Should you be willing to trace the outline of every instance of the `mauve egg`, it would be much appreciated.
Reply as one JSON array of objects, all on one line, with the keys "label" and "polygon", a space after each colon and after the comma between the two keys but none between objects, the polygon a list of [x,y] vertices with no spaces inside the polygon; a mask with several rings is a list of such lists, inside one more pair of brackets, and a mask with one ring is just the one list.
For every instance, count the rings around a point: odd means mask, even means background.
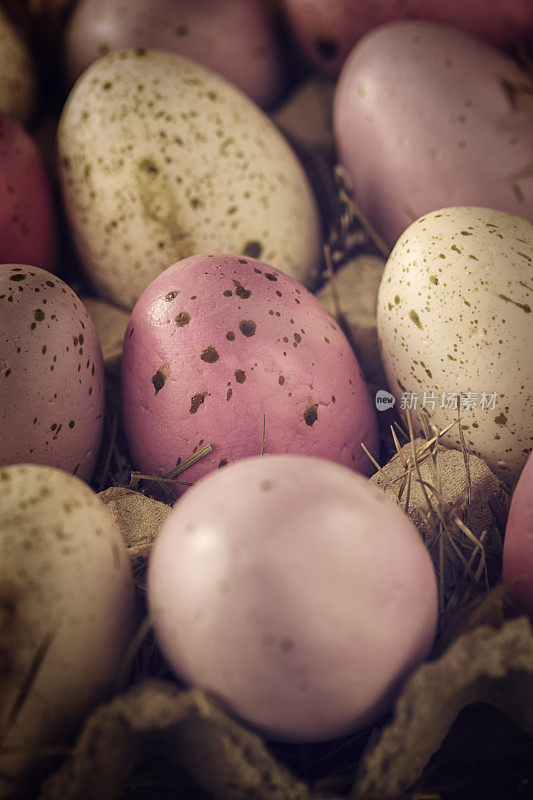
[{"label": "mauve egg", "polygon": [[93,471],[102,435],[104,407],[104,375],[101,350],[94,327],[81,301],[65,283],[47,271],[32,266],[0,265],[0,431],[0,464],[4,465],[25,462],[39,463],[54,466],[88,481]]},{"label": "mauve egg", "polygon": [[397,505],[362,476],[327,460],[291,455],[246,458],[206,477],[179,500],[166,520],[151,554],[148,578],[148,601],[159,644],[171,667],[186,681],[215,693],[237,714],[272,738],[309,741],[338,737],[369,724],[385,712],[409,672],[427,656],[435,634],[438,613],[436,580],[431,560],[416,529]]},{"label": "mauve egg", "polygon": [[392,23],[372,31],[353,50],[345,65],[337,86],[334,108],[334,127],[339,154],[353,181],[356,202],[391,246],[410,223],[427,212],[449,206],[483,206],[533,220],[533,106],[530,101],[533,83],[512,59],[471,36],[449,26],[420,21]]},{"label": "mauve egg", "polygon": [[54,267],[56,246],[56,227],[53,197],[41,156],[33,140],[19,122],[0,114],[0,263],[40,264],[51,271]]},{"label": "mauve egg", "polygon": [[511,595],[519,610],[528,613],[533,620],[533,452],[527,461],[514,490],[505,534],[503,556],[503,579],[508,584]]},{"label": "mauve egg", "polygon": [[261,106],[269,106],[277,99],[281,90],[283,74],[281,52],[267,4],[259,0],[181,0],[178,4],[173,0],[130,0],[126,3],[111,3],[106,0],[80,0],[69,21],[66,33],[66,63],[68,76],[71,83],[94,61],[109,52],[132,47],[155,48],[172,52],[197,60],[227,78]]},{"label": "mauve egg", "polygon": [[422,19],[445,23],[468,31],[493,44],[505,45],[525,40],[533,31],[533,2],[527,0],[453,0],[282,0],[285,13],[296,40],[313,63],[329,74],[336,74],[355,43],[372,29],[389,22],[402,19]]},{"label": "mauve egg", "polygon": [[266,453],[304,453],[328,458],[367,473],[372,465],[361,448],[362,441],[375,454],[377,445],[375,413],[355,355],[337,323],[302,285],[262,262],[231,255],[199,255],[177,262],[149,285],[135,306],[126,332],[122,365],[123,417],[131,454],[137,467],[149,474],[165,474],[209,442],[214,449],[182,476],[189,482],[242,456],[258,454],[261,449],[264,414]]}]

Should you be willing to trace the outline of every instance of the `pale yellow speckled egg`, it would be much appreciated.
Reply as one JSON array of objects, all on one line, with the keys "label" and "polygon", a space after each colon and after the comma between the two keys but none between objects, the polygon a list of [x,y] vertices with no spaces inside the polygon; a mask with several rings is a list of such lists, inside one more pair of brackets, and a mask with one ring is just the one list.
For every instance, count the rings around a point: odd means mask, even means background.
[{"label": "pale yellow speckled egg", "polygon": [[97,294],[126,308],[132,307],[146,286],[168,266],[192,254],[219,252],[250,255],[273,265],[308,286],[313,286],[320,262],[320,226],[315,200],[303,169],[289,145],[265,114],[233,85],[201,65],[176,55],[154,50],[125,50],[99,59],[81,76],[70,94],[61,119],[58,135],[61,178],[66,209],[79,253]]},{"label": "pale yellow speckled egg", "polygon": [[[430,213],[414,222],[399,238],[386,265],[378,297],[378,329],[382,358],[391,389],[404,416],[409,406],[415,422],[423,408],[441,429],[457,418],[459,407],[466,448],[486,460],[493,471],[509,485],[513,485],[533,445],[533,224],[521,218],[485,208],[451,207]],[[457,424],[444,439],[450,445],[460,447],[460,435]]]}]

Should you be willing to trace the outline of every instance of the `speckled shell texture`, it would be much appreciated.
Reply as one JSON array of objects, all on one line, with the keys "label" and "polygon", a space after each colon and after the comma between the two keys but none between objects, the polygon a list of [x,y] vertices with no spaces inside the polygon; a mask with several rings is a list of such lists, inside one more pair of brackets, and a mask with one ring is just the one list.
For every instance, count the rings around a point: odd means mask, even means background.
[{"label": "speckled shell texture", "polygon": [[55,265],[56,247],[56,224],[53,198],[42,158],[34,141],[19,123],[9,117],[0,114],[0,263],[40,264],[43,268],[53,271]]},{"label": "speckled shell texture", "polygon": [[77,82],[65,106],[58,133],[62,183],[66,208],[78,249],[97,294],[130,309],[151,280],[176,260],[201,252],[235,252],[265,259],[307,285],[314,283],[320,259],[319,224],[315,201],[303,169],[284,138],[261,110],[227,81],[195,62],[162,51],[123,51],[109,55],[92,65]]},{"label": "speckled shell texture", "polygon": [[527,612],[533,621],[533,454],[530,454],[514,491],[505,533],[503,556],[503,580],[508,583],[511,596],[517,604],[517,610]]},{"label": "speckled shell texture", "polygon": [[265,453],[301,453],[326,457],[365,472],[372,466],[360,446],[363,441],[373,453],[377,450],[376,418],[355,356],[339,326],[305,288],[282,273],[258,261],[231,256],[195,256],[173,265],[149,286],[134,309],[126,332],[123,359],[123,416],[131,454],[136,465],[147,474],[164,474],[209,442],[214,450],[182,475],[185,481],[194,481],[211,470],[243,456],[258,454],[261,450],[264,413],[266,426]]},{"label": "speckled shell texture", "polygon": [[33,462],[55,466],[88,481],[93,471],[102,435],[104,407],[104,376],[101,350],[94,327],[81,301],[65,283],[47,271],[33,267],[14,265],[0,265],[0,431],[0,464]]},{"label": "speckled shell texture", "polygon": [[354,48],[344,67],[336,91],[334,114],[334,129],[340,158],[350,173],[357,203],[391,246],[409,224],[423,214],[446,206],[463,205],[484,206],[519,215],[533,222],[533,106],[527,99],[527,93],[533,90],[533,84],[510,58],[467,34],[444,25],[415,21],[389,24],[370,33]]},{"label": "speckled shell texture", "polygon": [[296,39],[310,59],[325,71],[333,75],[337,73],[354,44],[364,35],[372,29],[394,20],[419,18],[448,24],[467,30],[485,40],[496,44],[505,45],[524,40],[533,30],[533,4],[529,0],[428,0],[281,0]]},{"label": "speckled shell texture", "polygon": [[32,115],[34,108],[36,88],[33,62],[26,44],[12,24],[4,10],[0,8],[0,113],[4,113],[22,122],[26,122]]},{"label": "speckled shell texture", "polygon": [[[13,785],[2,780],[6,772],[16,775],[32,760],[39,760],[39,748],[59,744],[67,744],[88,711],[105,698],[117,676],[133,627],[133,584],[128,557],[118,529],[107,509],[83,482],[59,470],[39,465],[13,465],[0,469],[0,582],[2,605],[2,645],[11,632],[13,640],[8,653],[2,652],[2,676],[0,696],[0,725],[5,734],[1,740],[4,747],[19,747],[19,753],[0,753],[0,797],[12,796]],[[9,715],[39,652],[46,645],[44,656],[14,724],[8,723]],[[16,620],[10,630],[11,615]]]},{"label": "speckled shell texture", "polygon": [[126,3],[111,3],[107,0],[80,0],[70,18],[66,34],[66,61],[68,75],[71,83],[95,60],[108,52],[131,47],[156,48],[173,52],[197,60],[227,78],[260,105],[266,107],[276,100],[282,87],[282,59],[267,5],[263,0],[182,0],[130,0]]},{"label": "speckled shell texture", "polygon": [[[533,443],[533,374],[531,356],[533,348],[533,225],[524,219],[484,208],[456,207],[433,212],[413,223],[400,238],[387,262],[378,297],[378,332],[382,357],[391,389],[400,403],[402,392],[418,392],[418,409],[422,405],[424,392],[437,398],[425,406],[433,423],[443,428],[457,418],[457,410],[442,407],[442,392],[446,393],[445,404],[451,392],[473,392],[461,411],[462,425],[467,449],[484,459],[495,473],[509,485],[518,477]],[[456,426],[443,439],[444,443],[460,446],[459,432]],[[494,404],[489,397],[494,393],[498,393]]]},{"label": "speckled shell texture", "polygon": [[325,460],[282,455],[243,460],[205,478],[178,502],[165,522],[153,549],[149,567],[148,596],[157,636],[170,665],[181,677],[222,697],[237,714],[275,738],[312,742],[340,736],[371,723],[385,711],[409,671],[428,654],[435,632],[438,611],[436,581],[430,558],[415,528],[395,503],[363,477]]}]

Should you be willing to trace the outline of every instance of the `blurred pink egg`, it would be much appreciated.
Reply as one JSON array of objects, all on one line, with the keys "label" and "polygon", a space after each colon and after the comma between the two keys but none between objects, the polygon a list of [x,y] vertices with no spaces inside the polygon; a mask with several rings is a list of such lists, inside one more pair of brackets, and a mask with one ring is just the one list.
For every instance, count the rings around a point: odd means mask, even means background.
[{"label": "blurred pink egg", "polygon": [[281,53],[267,4],[259,0],[182,0],[178,4],[172,0],[129,0],[123,3],[104,0],[80,0],[69,22],[66,37],[66,70],[70,84],[96,59],[112,51],[133,47],[167,50],[198,61],[228,79],[263,107],[268,107],[278,98],[283,87],[284,75]]},{"label": "blurred pink egg", "polygon": [[419,0],[283,0],[284,10],[296,40],[309,59],[322,70],[333,75],[337,74],[354,44],[372,29],[389,22],[404,19],[419,19],[445,23],[472,33],[489,42],[498,45],[506,45],[525,40],[533,33],[533,3],[528,0]]},{"label": "blurred pink egg", "polygon": [[56,225],[53,198],[41,156],[34,142],[21,124],[7,116],[0,114],[0,263],[38,264],[53,272],[56,252]]},{"label": "blurred pink egg", "polygon": [[452,206],[478,206],[514,214],[533,222],[533,105],[530,100],[533,84],[510,58],[467,34],[450,27],[428,22],[395,22],[371,32],[354,48],[344,67],[335,93],[334,128],[339,155],[353,181],[356,202],[391,246],[412,221],[431,211]]}]

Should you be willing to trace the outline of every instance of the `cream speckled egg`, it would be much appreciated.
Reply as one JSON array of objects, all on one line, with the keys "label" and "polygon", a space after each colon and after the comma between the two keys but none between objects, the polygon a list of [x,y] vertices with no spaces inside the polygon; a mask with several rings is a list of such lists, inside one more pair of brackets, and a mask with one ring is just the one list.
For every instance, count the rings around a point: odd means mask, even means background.
[{"label": "cream speckled egg", "polygon": [[146,286],[169,265],[190,255],[208,252],[229,252],[253,256],[281,269],[309,287],[314,282],[320,258],[320,233],[316,204],[303,169],[285,139],[259,108],[228,82],[202,66],[177,55],[153,50],[126,50],[108,55],[93,64],[79,79],[69,97],[60,122],[58,141],[64,199],[77,247],[96,291],[103,297],[124,307],[132,307]]},{"label": "cream speckled egg", "polygon": [[33,113],[36,89],[33,61],[24,41],[9,19],[6,13],[0,7],[0,113],[7,114],[22,122],[26,122]]},{"label": "cream speckled egg", "polygon": [[[533,443],[533,374],[531,358],[533,340],[533,224],[521,218],[485,208],[452,207],[430,213],[414,222],[400,237],[387,263],[378,295],[378,328],[381,352],[389,383],[403,414],[402,406],[411,406],[415,421],[422,406],[441,429],[457,418],[456,405],[460,406],[463,432],[467,449],[486,460],[493,471],[508,484],[515,482]],[[453,446],[460,446],[459,430],[456,425],[443,440]]]},{"label": "cream speckled egg", "polygon": [[[117,678],[132,631],[134,619],[133,584],[128,556],[118,528],[111,515],[92,490],[77,478],[53,467],[33,464],[17,464],[0,468],[0,726],[3,746],[0,750],[0,798],[13,797],[17,777],[29,768],[35,778],[36,763],[48,754],[41,749],[55,745],[66,745],[87,713],[107,696]],[[25,700],[13,719],[12,714],[22,696]],[[31,682],[24,685],[36,666]]]}]

